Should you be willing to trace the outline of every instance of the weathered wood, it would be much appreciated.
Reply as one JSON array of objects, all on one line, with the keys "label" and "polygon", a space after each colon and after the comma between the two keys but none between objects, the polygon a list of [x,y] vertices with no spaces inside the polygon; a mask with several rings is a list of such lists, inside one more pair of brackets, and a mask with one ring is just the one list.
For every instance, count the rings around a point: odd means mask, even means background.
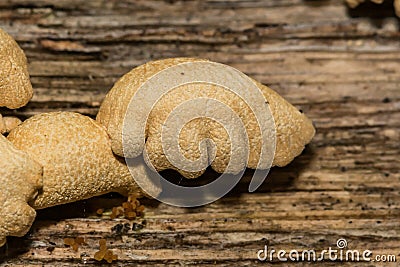
[{"label": "weathered wood", "polygon": [[[151,59],[182,56],[197,56],[229,64],[270,86],[303,111],[316,123],[317,135],[303,154],[287,167],[273,169],[268,179],[255,194],[246,193],[250,172],[228,196],[212,204],[197,209],[181,209],[147,200],[146,225],[144,229],[120,234],[111,231],[112,226],[125,221],[97,217],[94,213],[98,207],[109,207],[122,201],[118,196],[106,196],[51,209],[40,211],[30,234],[23,238],[11,238],[8,247],[0,249],[1,266],[74,265],[94,264],[93,256],[98,248],[98,239],[105,237],[119,257],[116,265],[160,266],[175,265],[251,266],[258,263],[256,253],[266,244],[278,250],[336,248],[337,239],[346,238],[349,249],[370,249],[376,254],[394,254],[400,262],[400,87],[400,36],[398,20],[394,18],[391,3],[378,6],[366,4],[350,11],[341,1],[259,0],[158,1],[154,0],[127,1],[39,0],[6,0],[0,2],[0,26],[14,36],[26,53],[29,60],[31,77],[36,93],[29,106],[17,111],[0,109],[1,114],[12,114],[24,118],[46,111],[69,110],[95,116],[103,97],[117,79],[132,68]],[[75,252],[63,244],[64,237],[84,236],[89,244]],[[330,266],[332,262],[326,261],[323,265]]]}]

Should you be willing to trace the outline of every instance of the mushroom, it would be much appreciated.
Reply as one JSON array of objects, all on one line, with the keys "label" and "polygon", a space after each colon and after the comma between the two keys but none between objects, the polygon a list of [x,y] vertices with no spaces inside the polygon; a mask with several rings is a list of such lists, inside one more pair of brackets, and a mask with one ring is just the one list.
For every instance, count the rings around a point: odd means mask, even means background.
[{"label": "mushroom", "polygon": [[[247,163],[247,167],[254,169],[258,167],[258,162],[265,160],[259,156],[262,149],[261,137],[262,133],[252,110],[254,103],[246,103],[240,96],[218,85],[202,83],[194,83],[181,85],[168,92],[159,99],[153,103],[146,103],[146,93],[149,99],[156,89],[150,88],[141,96],[141,105],[146,106],[153,105],[147,120],[145,135],[134,140],[146,140],[144,145],[131,141],[129,148],[123,145],[123,138],[124,122],[131,101],[140,88],[155,75],[164,71],[171,67],[194,62],[211,62],[203,59],[187,58],[173,58],[150,62],[133,69],[118,80],[103,101],[96,119],[101,124],[105,126],[111,138],[113,152],[119,156],[136,157],[144,151],[149,165],[157,171],[168,169],[173,169],[179,172],[186,178],[196,178],[202,174],[207,166],[203,166],[201,170],[191,171],[184,170],[169,161],[168,154],[163,148],[162,139],[163,129],[170,114],[183,103],[196,99],[207,98],[216,100],[230,107],[243,122],[248,135],[249,147],[249,155]],[[261,91],[262,105],[268,104],[276,126],[276,148],[272,166],[285,166],[301,153],[305,145],[310,142],[315,133],[312,123],[307,117],[271,89],[257,82],[253,81]],[[207,118],[197,118],[188,122],[181,130],[179,134],[179,145],[182,155],[193,162],[206,155],[202,162],[211,163],[211,168],[220,173],[236,173],[245,167],[240,165],[234,170],[227,170],[231,156],[231,147],[233,143],[223,125]],[[205,139],[210,139],[214,142],[216,150],[202,154],[198,145]],[[188,108],[195,110],[200,108],[194,104]],[[235,123],[232,117],[226,116],[230,123]],[[169,80],[163,80],[158,83],[165,84]],[[223,111],[219,110],[215,112],[222,115]],[[172,80],[178,77],[166,77]],[[266,158],[274,152],[270,151]],[[215,158],[210,157],[214,152]],[[241,88],[242,92],[248,88]]]},{"label": "mushroom", "polygon": [[12,37],[1,29],[0,30],[0,102],[0,107],[6,107],[12,109],[16,109],[26,105],[33,95],[33,90],[30,82],[27,63],[27,60],[23,51]]},{"label": "mushroom", "polygon": [[13,129],[20,125],[22,122],[19,118],[11,116],[7,117],[2,117],[1,113],[0,115],[0,134],[4,134],[8,133]]},{"label": "mushroom", "polygon": [[22,236],[27,233],[35,218],[36,214],[35,210],[27,204],[34,199],[41,185],[42,173],[42,167],[24,152],[17,150],[4,136],[0,135],[0,156],[1,154],[0,166],[0,247],[5,244],[7,236]]},{"label": "mushroom", "polygon": [[[89,117],[74,112],[54,112],[36,115],[24,121],[21,125],[10,132],[8,139],[18,148],[37,160],[43,167],[43,187],[41,192],[32,204],[35,209],[40,209],[61,204],[72,202],[111,192],[118,192],[125,195],[141,192],[131,175],[146,175],[145,166],[137,166],[132,174],[122,159],[115,156],[112,151],[109,136],[103,127]],[[154,191],[160,190],[154,185]]]},{"label": "mushroom", "polygon": [[[6,236],[22,236],[27,233],[36,215],[35,210],[26,203],[32,201],[37,194],[42,182],[42,167],[27,154],[16,149],[3,135],[19,125],[21,122],[17,117],[2,117],[0,113],[0,154],[2,158],[0,164],[0,246],[4,245],[6,241]],[[13,109],[24,106],[32,98],[33,92],[29,77],[27,65],[27,60],[23,52],[13,38],[1,29],[0,31],[0,107],[4,106]]]}]

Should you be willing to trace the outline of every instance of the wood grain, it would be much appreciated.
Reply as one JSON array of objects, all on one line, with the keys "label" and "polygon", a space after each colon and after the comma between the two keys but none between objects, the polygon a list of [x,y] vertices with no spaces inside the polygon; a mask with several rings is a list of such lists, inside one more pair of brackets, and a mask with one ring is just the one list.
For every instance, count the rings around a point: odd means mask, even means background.
[{"label": "wood grain", "polygon": [[[378,6],[368,2],[351,11],[341,1],[257,0],[158,1],[154,0],[125,1],[41,0],[5,0],[0,2],[0,26],[11,34],[26,52],[35,95],[27,107],[16,111],[0,109],[0,113],[25,118],[43,112],[61,110],[77,111],[94,117],[102,100],[115,81],[133,67],[153,59],[183,56],[202,57],[231,65],[270,86],[310,117],[317,127],[317,135],[301,156],[287,167],[273,169],[268,179],[256,193],[246,193],[251,171],[228,196],[210,205],[194,209],[181,209],[146,199],[146,225],[143,230],[117,234],[110,229],[117,224],[129,221],[96,217],[95,210],[100,207],[109,207],[122,201],[122,197],[111,195],[41,211],[30,233],[25,238],[11,238],[7,247],[0,250],[0,266],[64,266],[97,264],[93,259],[100,237],[106,237],[110,248],[120,256],[115,266],[169,266],[184,265],[251,266],[258,264],[256,252],[267,245],[276,249],[313,249],[320,251],[329,247],[336,248],[337,239],[346,238],[349,249],[370,249],[375,254],[395,255],[400,263],[400,87],[400,42],[399,21],[394,17],[390,1]],[[76,252],[62,244],[64,237],[84,236],[88,243]],[[379,263],[357,263],[358,266],[373,266]],[[323,265],[329,266],[337,263],[326,260]],[[344,266],[352,265],[343,261]]]}]

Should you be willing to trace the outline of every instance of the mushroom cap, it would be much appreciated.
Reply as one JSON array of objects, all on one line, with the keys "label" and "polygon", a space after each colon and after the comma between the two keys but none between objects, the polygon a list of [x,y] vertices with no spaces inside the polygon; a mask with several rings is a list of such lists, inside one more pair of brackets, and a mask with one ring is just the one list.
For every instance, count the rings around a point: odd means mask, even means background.
[{"label": "mushroom cap", "polygon": [[[124,162],[113,154],[109,137],[104,128],[95,121],[88,117],[77,113],[69,112],[55,112],[36,115],[24,121],[21,125],[9,133],[8,139],[19,149],[25,152],[37,160],[43,167],[43,188],[41,192],[32,204],[34,208],[39,209],[80,200],[111,192],[118,192],[124,194],[136,193],[140,191],[133,178],[128,168]],[[139,168],[137,175],[141,175]]]},{"label": "mushroom cap", "polygon": [[4,245],[6,241],[6,236],[22,236],[26,234],[34,221],[36,214],[35,210],[26,203],[34,199],[41,185],[42,179],[42,167],[24,152],[17,150],[4,136],[0,135],[0,154],[2,158],[0,162],[0,246]]},{"label": "mushroom cap", "polygon": [[27,60],[23,51],[12,37],[1,29],[0,30],[0,102],[0,107],[6,107],[12,109],[16,109],[26,105],[33,95],[33,91],[28,72]]},{"label": "mushroom cap", "polygon": [[[231,147],[232,143],[226,130],[221,124],[208,118],[199,118],[189,121],[181,130],[179,136],[180,149],[183,156],[192,161],[197,160],[204,155],[209,158],[203,160],[207,163],[212,161],[211,168],[220,173],[226,172],[235,173],[247,166],[254,169],[258,167],[258,162],[264,160],[259,156],[262,148],[261,137],[261,131],[251,107],[252,103],[245,103],[242,98],[229,90],[217,85],[201,83],[185,84],[173,89],[159,99],[154,105],[150,114],[147,119],[146,132],[143,138],[149,163],[158,171],[169,169],[175,169],[187,178],[196,178],[204,172],[206,167],[198,171],[186,171],[176,167],[169,161],[162,144],[162,132],[166,121],[173,110],[183,103],[198,98],[210,98],[229,106],[243,122],[248,136],[249,156],[246,166],[240,166],[236,169],[228,170],[227,167],[231,158]],[[122,156],[131,148],[123,148],[123,133],[124,121],[131,100],[140,87],[157,73],[170,67],[183,63],[204,61],[210,62],[204,59],[184,58],[173,58],[150,62],[133,69],[118,80],[103,101],[96,119],[101,124],[105,126],[112,140],[112,148],[115,154]],[[312,123],[308,118],[270,88],[254,81],[264,97],[262,103],[269,103],[269,107],[275,122],[276,142],[276,149],[272,165],[281,166],[286,165],[302,152],[306,144],[310,142],[315,133]],[[211,161],[210,153],[201,153],[199,145],[203,139],[211,139],[215,145],[215,157]],[[242,162],[244,158],[238,158],[237,162]],[[131,154],[137,154],[143,151],[135,151]],[[193,110],[198,107],[192,106]],[[231,123],[235,123],[232,118]]]}]

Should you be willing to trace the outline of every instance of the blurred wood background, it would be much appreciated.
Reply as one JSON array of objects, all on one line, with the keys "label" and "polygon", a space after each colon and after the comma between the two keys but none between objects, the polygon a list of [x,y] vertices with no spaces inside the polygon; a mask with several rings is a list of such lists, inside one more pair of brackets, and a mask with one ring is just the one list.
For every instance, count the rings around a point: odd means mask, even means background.
[{"label": "blurred wood background", "polygon": [[[124,201],[120,196],[110,195],[56,208],[40,211],[31,232],[26,237],[9,239],[8,245],[0,250],[0,266],[62,266],[99,264],[92,259],[101,237],[107,238],[108,245],[119,257],[114,266],[214,265],[219,266],[252,266],[258,264],[257,252],[267,244],[271,249],[335,249],[338,238],[346,238],[349,249],[372,250],[374,254],[395,255],[400,263],[400,132],[400,42],[399,21],[394,15],[391,0],[379,5],[365,3],[350,11],[342,1],[270,0],[218,0],[170,1],[142,0],[138,1],[74,0],[1,0],[0,5],[0,26],[14,37],[27,54],[35,96],[28,106],[17,111],[0,109],[1,113],[26,118],[37,113],[62,110],[75,111],[94,117],[104,96],[118,78],[135,66],[153,59],[182,56],[201,57],[228,64],[267,84],[304,112],[315,122],[317,134],[303,154],[287,167],[273,169],[267,181],[256,193],[248,193],[246,179],[226,197],[202,208],[186,209],[171,207],[153,200],[146,200],[145,228],[137,231],[114,232],[111,227],[128,221],[96,217],[95,210],[102,207],[110,207]],[[64,245],[63,238],[84,236],[88,243],[76,252]],[[358,266],[371,266],[377,263],[357,263]],[[325,266],[336,264],[326,260]]]}]

